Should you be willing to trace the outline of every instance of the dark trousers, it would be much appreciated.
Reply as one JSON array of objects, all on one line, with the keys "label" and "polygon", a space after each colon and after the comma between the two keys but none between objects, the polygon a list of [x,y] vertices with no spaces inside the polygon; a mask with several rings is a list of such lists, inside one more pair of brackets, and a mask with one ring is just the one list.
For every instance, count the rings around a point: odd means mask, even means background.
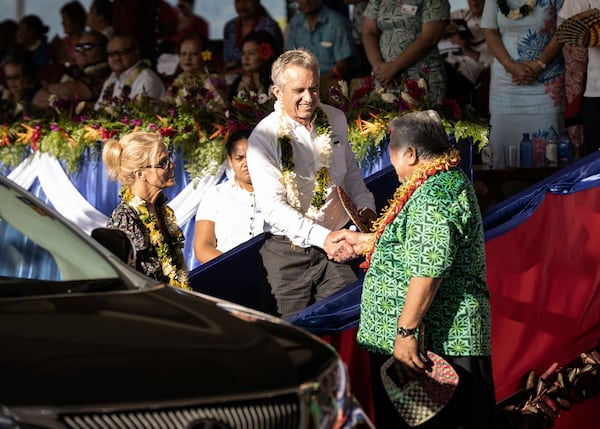
[{"label": "dark trousers", "polygon": [[[453,357],[443,356],[456,370],[460,378],[459,383],[450,402],[436,415],[428,421],[416,427],[420,429],[493,429],[495,425],[495,397],[492,376],[491,356],[473,357]],[[378,429],[388,429],[410,428],[408,424],[401,418],[389,399],[381,381],[380,369],[383,364],[391,356],[374,353],[370,353],[371,375],[375,416],[375,424]]]},{"label": "dark trousers", "polygon": [[286,318],[302,310],[311,304],[330,295],[355,281],[358,278],[350,265],[337,263],[328,259],[326,254],[322,249],[315,247],[304,248],[293,246],[287,237],[272,235],[268,234],[259,252],[265,272],[268,285],[277,305],[277,311],[281,317]]},{"label": "dark trousers", "polygon": [[582,155],[587,155],[597,151],[600,147],[600,97],[590,98],[584,96],[582,109],[583,113],[584,143]]}]

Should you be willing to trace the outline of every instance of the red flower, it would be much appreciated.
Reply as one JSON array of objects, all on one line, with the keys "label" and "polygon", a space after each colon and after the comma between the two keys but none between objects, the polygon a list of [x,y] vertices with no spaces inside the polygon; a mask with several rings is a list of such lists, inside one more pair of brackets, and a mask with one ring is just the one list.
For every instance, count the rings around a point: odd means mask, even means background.
[{"label": "red flower", "polygon": [[258,47],[257,52],[259,56],[262,60],[266,61],[270,59],[274,56],[274,52],[272,46],[268,43],[263,42],[265,43],[261,43]]},{"label": "red flower", "polygon": [[161,128],[158,130],[160,135],[164,137],[169,137],[174,134],[176,130],[172,127],[168,126],[170,127],[165,127]]}]

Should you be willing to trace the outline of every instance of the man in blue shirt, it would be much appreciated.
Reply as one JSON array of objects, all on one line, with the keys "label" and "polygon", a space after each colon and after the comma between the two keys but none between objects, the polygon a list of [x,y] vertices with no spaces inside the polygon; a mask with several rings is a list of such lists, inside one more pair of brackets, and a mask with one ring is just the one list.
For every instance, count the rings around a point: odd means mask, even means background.
[{"label": "man in blue shirt", "polygon": [[323,5],[323,0],[297,0],[298,10],[292,17],[288,25],[288,32],[284,50],[305,48],[313,52],[319,60],[321,80],[337,79],[347,79],[349,76],[352,58],[355,52],[351,24],[348,18]]}]

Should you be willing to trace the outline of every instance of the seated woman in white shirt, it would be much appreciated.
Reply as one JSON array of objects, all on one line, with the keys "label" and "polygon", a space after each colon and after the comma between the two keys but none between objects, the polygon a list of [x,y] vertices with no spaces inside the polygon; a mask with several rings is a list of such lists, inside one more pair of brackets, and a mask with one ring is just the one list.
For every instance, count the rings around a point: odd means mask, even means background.
[{"label": "seated woman in white shirt", "polygon": [[196,259],[203,264],[263,232],[263,217],[257,205],[253,187],[247,166],[246,152],[250,131],[243,130],[234,133],[230,136],[225,145],[227,152],[227,160],[233,171],[234,177],[208,190],[201,202],[197,211],[194,236],[194,251]]}]

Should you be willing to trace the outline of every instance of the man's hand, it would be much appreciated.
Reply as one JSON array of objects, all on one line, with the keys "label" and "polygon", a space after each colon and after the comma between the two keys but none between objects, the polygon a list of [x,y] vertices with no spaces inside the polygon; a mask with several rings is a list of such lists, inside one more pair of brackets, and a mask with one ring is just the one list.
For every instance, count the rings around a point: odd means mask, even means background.
[{"label": "man's hand", "polygon": [[354,259],[359,255],[354,250],[352,245],[345,240],[345,231],[350,231],[348,230],[331,231],[327,237],[324,244],[324,250],[326,251],[328,258],[337,262],[345,262],[352,259]]},{"label": "man's hand", "polygon": [[357,256],[364,253],[368,248],[374,233],[364,233],[352,231],[348,229],[343,229],[336,231],[332,232],[328,237],[332,237],[332,241],[337,242],[344,241],[352,247],[353,251]]},{"label": "man's hand", "polygon": [[404,370],[414,374],[423,373],[427,368],[427,364],[419,357],[417,340],[413,335],[406,337],[397,336],[394,345],[394,357],[396,361],[396,370],[401,374],[408,375],[402,371]]}]

